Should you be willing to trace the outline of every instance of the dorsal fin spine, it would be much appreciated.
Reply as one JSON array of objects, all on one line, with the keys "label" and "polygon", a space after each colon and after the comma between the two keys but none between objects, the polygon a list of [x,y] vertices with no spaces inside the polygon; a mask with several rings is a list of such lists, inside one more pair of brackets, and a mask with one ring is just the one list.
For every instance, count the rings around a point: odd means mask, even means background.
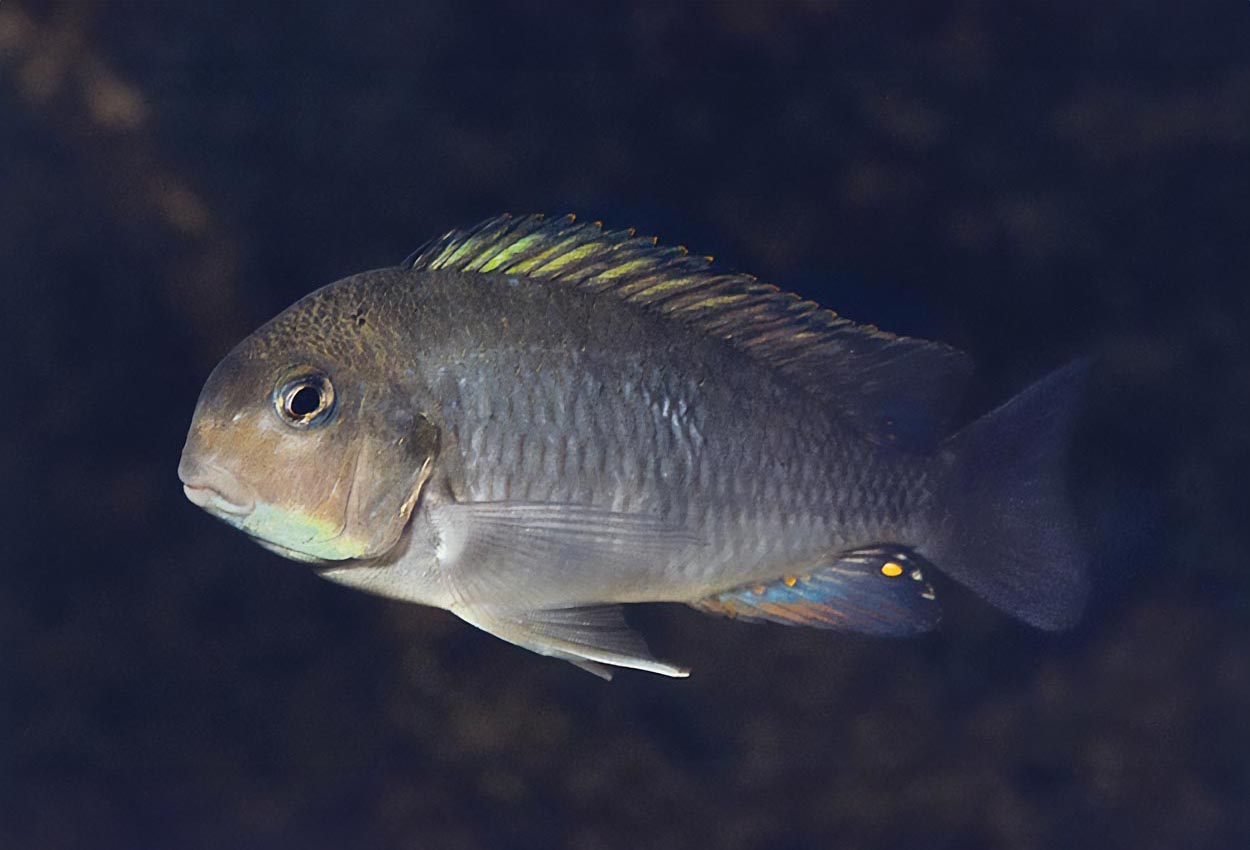
[{"label": "dorsal fin spine", "polygon": [[605,268],[595,276],[594,280],[607,284],[617,279],[625,277],[647,268],[652,265],[652,261],[644,257],[632,257],[625,262]]},{"label": "dorsal fin spine", "polygon": [[636,293],[638,298],[654,303],[667,292],[679,291],[697,283],[698,279],[694,277],[677,277],[679,278],[666,279],[662,278]]},{"label": "dorsal fin spine", "polygon": [[512,228],[504,227],[482,250],[477,256],[470,258],[464,267],[466,271],[476,271],[487,272],[494,268],[493,264],[504,254],[507,245],[513,242],[514,235]]},{"label": "dorsal fin spine", "polygon": [[532,233],[525,236],[520,240],[509,245],[504,245],[488,264],[490,268],[483,267],[483,272],[500,271],[507,271],[509,265],[519,256],[523,256],[530,246],[542,239],[540,234]]},{"label": "dorsal fin spine", "polygon": [[507,260],[518,249],[522,250],[521,245],[526,239],[532,237],[539,228],[540,224],[527,218],[515,219],[510,218],[502,221],[488,244],[482,249],[480,260],[473,260],[466,266],[466,270],[471,270],[468,266],[476,266],[475,270],[486,272],[490,271]]},{"label": "dorsal fin spine", "polygon": [[533,274],[537,277],[541,267],[551,258],[556,256],[563,250],[577,241],[575,236],[560,240],[530,257],[524,258],[509,266],[506,271],[510,274]]},{"label": "dorsal fin spine", "polygon": [[554,249],[556,253],[540,267],[533,270],[534,275],[558,277],[561,270],[597,255],[604,250],[603,244],[591,241],[582,241],[580,245],[578,239],[570,239],[561,247]]},{"label": "dorsal fin spine", "polygon": [[444,266],[455,266],[460,260],[471,252],[480,253],[482,246],[482,234],[499,228],[501,224],[505,226],[510,219],[501,221],[485,222],[473,229],[463,241],[458,248],[454,248],[449,256],[440,263]]}]

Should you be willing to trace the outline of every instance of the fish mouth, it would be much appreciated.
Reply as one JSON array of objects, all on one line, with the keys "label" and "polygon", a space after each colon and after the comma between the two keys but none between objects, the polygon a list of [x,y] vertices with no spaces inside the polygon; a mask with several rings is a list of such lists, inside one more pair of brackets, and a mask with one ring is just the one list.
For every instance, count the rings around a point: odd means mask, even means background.
[{"label": "fish mouth", "polygon": [[184,483],[183,488],[187,499],[197,506],[202,508],[212,513],[223,514],[234,517],[243,517],[249,515],[254,509],[254,499],[249,499],[245,502],[239,502],[233,501],[211,486],[188,483]]},{"label": "fish mouth", "polygon": [[193,504],[213,514],[236,520],[252,513],[256,505],[255,495],[251,488],[232,473],[216,465],[194,457],[184,452],[178,471],[186,497]]}]

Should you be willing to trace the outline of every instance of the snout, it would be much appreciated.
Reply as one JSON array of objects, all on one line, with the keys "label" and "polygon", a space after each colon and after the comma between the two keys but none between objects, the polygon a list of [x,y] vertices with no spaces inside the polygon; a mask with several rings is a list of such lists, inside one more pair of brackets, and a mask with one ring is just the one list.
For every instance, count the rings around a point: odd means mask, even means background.
[{"label": "snout", "polygon": [[188,500],[211,513],[240,517],[250,514],[255,508],[255,496],[251,489],[230,472],[217,466],[206,463],[184,451],[178,470]]}]

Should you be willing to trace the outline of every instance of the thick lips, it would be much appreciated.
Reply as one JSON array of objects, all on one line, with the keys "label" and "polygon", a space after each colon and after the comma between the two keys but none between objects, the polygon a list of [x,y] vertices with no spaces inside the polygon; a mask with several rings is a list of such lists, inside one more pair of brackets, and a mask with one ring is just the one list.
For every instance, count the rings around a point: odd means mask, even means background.
[{"label": "thick lips", "polygon": [[234,502],[210,487],[184,483],[184,491],[189,501],[198,506],[211,512],[228,514],[234,516],[245,516],[251,513],[254,507],[254,502],[239,503]]},{"label": "thick lips", "polygon": [[226,470],[189,459],[184,455],[179,467],[179,476],[183,482],[185,495],[194,504],[212,513],[238,517],[249,515],[255,507],[255,497],[249,488]]}]

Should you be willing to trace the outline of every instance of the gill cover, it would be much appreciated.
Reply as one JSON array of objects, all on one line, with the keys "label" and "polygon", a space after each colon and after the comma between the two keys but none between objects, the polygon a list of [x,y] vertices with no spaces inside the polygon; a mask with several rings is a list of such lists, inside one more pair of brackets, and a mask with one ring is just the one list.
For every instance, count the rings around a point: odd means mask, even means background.
[{"label": "gill cover", "polygon": [[397,427],[387,435],[364,435],[356,465],[354,487],[348,505],[347,529],[361,546],[355,558],[369,558],[381,556],[395,546],[408,522],[420,494],[432,471],[439,444],[439,431],[423,414],[416,413],[393,424]]},{"label": "gill cover", "polygon": [[[365,393],[354,410],[346,411],[338,433],[318,444],[304,441],[305,434],[287,433],[282,440],[303,457],[291,465],[303,468],[293,475],[272,474],[270,482],[253,486],[268,489],[269,498],[262,498],[268,517],[245,530],[273,551],[296,560],[333,561],[376,558],[389,552],[398,542],[431,471],[438,449],[439,431],[426,416],[414,410],[396,387]],[[254,468],[264,472],[262,463]]]}]

